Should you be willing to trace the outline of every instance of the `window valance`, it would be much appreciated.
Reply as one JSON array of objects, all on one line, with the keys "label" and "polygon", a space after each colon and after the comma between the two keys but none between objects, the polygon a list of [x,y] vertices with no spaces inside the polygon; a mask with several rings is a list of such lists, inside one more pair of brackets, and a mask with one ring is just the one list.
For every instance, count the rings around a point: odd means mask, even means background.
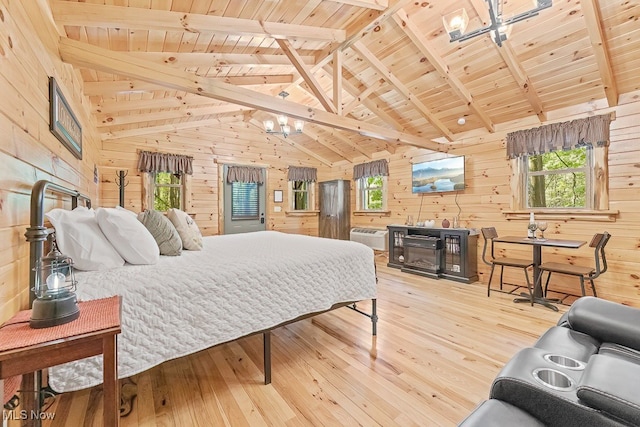
[{"label": "window valance", "polygon": [[308,167],[301,167],[289,166],[288,171],[288,181],[294,181],[317,182],[317,169]]},{"label": "window valance", "polygon": [[511,159],[527,155],[534,155],[559,150],[569,150],[581,146],[608,146],[611,116],[607,114],[579,119],[568,122],[550,124],[531,129],[514,132],[507,134],[507,156]]},{"label": "window valance", "polygon": [[165,172],[175,174],[182,174],[193,175],[193,157],[189,156],[165,153],[142,151],[139,154],[138,170],[142,172]]},{"label": "window valance", "polygon": [[361,178],[376,176],[388,176],[389,172],[388,163],[386,159],[382,159],[362,164],[354,165],[353,176],[353,181]]},{"label": "window valance", "polygon": [[237,182],[242,182],[264,184],[264,179],[262,171],[262,168],[251,167],[247,166],[229,166],[227,170],[227,175],[226,179],[228,183]]}]

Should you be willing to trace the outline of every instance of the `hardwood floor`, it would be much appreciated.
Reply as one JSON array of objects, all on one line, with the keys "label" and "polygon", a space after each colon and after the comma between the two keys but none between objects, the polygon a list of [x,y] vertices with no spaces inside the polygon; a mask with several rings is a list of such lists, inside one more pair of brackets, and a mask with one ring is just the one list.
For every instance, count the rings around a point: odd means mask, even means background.
[{"label": "hardwood floor", "polygon": [[[261,336],[250,337],[166,363],[137,376],[138,394],[131,415],[121,419],[121,426],[317,426],[352,425],[374,426],[455,426],[480,402],[487,398],[491,382],[503,365],[520,349],[533,344],[538,336],[559,318],[560,314],[539,306],[511,303],[513,297],[495,292],[487,299],[485,284],[466,285],[444,280],[433,280],[386,267],[386,259],[380,257],[378,264],[379,289],[378,304],[378,337],[372,339],[370,320],[348,309],[341,309],[276,330],[272,335],[273,384],[263,385]],[[101,425],[102,402],[100,386],[92,389],[60,395],[50,410],[56,413],[55,419],[44,426]],[[370,302],[359,304],[369,310]]]}]

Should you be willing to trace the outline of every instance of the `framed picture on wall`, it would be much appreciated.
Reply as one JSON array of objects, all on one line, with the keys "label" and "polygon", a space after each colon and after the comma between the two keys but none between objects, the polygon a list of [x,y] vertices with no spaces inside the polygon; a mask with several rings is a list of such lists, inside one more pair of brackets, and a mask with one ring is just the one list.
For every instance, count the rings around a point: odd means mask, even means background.
[{"label": "framed picture on wall", "polygon": [[73,113],[54,77],[49,77],[50,113],[50,130],[65,147],[78,159],[82,159],[82,129],[80,124],[76,117]]}]

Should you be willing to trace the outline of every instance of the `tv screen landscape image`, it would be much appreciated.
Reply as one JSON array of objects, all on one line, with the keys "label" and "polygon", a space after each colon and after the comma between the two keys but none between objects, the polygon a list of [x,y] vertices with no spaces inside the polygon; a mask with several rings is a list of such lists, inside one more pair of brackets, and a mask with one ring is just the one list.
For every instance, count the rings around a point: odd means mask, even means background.
[{"label": "tv screen landscape image", "polygon": [[465,161],[464,156],[459,156],[436,160],[417,163],[412,165],[412,193],[432,193],[454,191],[464,190],[465,186]]}]

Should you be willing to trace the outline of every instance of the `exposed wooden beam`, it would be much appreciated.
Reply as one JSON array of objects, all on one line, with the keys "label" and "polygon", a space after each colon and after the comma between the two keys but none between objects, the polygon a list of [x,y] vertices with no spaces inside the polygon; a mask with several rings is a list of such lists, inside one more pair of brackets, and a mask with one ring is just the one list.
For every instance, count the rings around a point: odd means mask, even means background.
[{"label": "exposed wooden beam", "polygon": [[546,114],[544,110],[543,105],[530,79],[517,58],[509,40],[505,40],[502,45],[502,47],[495,47],[507,65],[512,75],[516,81],[521,91],[526,98],[533,109],[533,111],[541,122],[546,121]]},{"label": "exposed wooden beam", "polygon": [[119,81],[85,82],[83,85],[83,91],[86,96],[106,96],[124,93],[138,93],[151,92],[159,90],[165,90],[167,89],[159,85],[144,81],[136,80],[117,80]]},{"label": "exposed wooden beam", "polygon": [[290,84],[293,80],[293,75],[286,74],[282,75],[268,75],[255,75],[237,76],[215,77],[213,79],[234,85],[240,86],[263,85],[271,85],[275,84],[279,85],[284,84]]},{"label": "exposed wooden beam", "polygon": [[[268,134],[264,133],[269,137],[272,137],[292,146],[302,152],[318,160],[329,167],[333,166],[332,162],[301,145],[289,138],[285,138],[282,136],[274,134]],[[264,132],[262,125],[258,120],[252,118],[247,122]]]},{"label": "exposed wooden beam", "polygon": [[105,141],[114,139],[127,138],[144,135],[169,132],[184,129],[203,127],[220,124],[220,119],[208,119],[206,120],[198,120],[179,123],[156,126],[144,127],[119,131],[106,132],[101,134],[101,140]]},{"label": "exposed wooden beam", "polygon": [[359,144],[355,143],[341,133],[342,132],[332,128],[328,128],[327,131],[331,136],[343,143],[351,147],[360,153],[364,156],[368,158],[372,157],[370,153],[362,148]]},{"label": "exposed wooden beam", "polygon": [[[396,119],[387,114],[375,101],[367,97],[363,97],[361,103],[388,126],[399,131],[404,131],[404,127],[398,123]],[[343,88],[353,96],[358,96],[362,93],[358,88],[347,79],[343,79]],[[332,70],[326,65],[324,69],[328,74]],[[379,79],[374,85],[377,83],[386,83],[383,79]]]},{"label": "exposed wooden beam", "polygon": [[134,58],[127,54],[106,49],[66,38],[60,38],[60,53],[63,61],[77,66],[120,75],[126,77],[143,80],[177,90],[196,94],[219,100],[275,113],[283,113],[291,117],[323,125],[356,132],[369,137],[400,142],[414,146],[439,151],[447,151],[449,147],[420,137],[373,125],[320,110],[301,105],[219,81],[199,77],[181,70],[170,67],[161,67],[156,64]]},{"label": "exposed wooden beam", "polygon": [[596,0],[582,0],[580,3],[583,11],[587,29],[594,52],[595,57],[597,61],[607,100],[610,107],[617,106],[619,96],[616,81],[612,69],[609,54],[603,32],[601,22],[601,17],[597,2]]},{"label": "exposed wooden beam", "polygon": [[[118,81],[86,82],[83,87],[85,95],[90,96],[106,96],[121,93],[129,93],[150,92],[160,90],[166,90],[166,88],[156,84],[141,81],[123,80]],[[268,85],[279,85],[292,83],[293,79],[293,75],[253,75],[251,76],[232,76],[221,78],[210,78],[212,79],[239,86]]]},{"label": "exposed wooden beam", "polygon": [[248,107],[244,107],[231,104],[202,107],[186,107],[175,110],[171,110],[151,113],[123,115],[119,116],[109,114],[98,117],[98,128],[101,129],[117,126],[134,124],[154,121],[180,119],[230,113],[241,113],[250,110]]},{"label": "exposed wooden beam", "polygon": [[310,69],[304,64],[300,56],[292,46],[288,40],[277,39],[277,43],[303,78],[326,111],[335,113],[336,109],[331,101],[322,88]]},{"label": "exposed wooden beam", "polygon": [[360,40],[365,36],[388,20],[399,10],[415,0],[389,0],[390,5],[383,11],[372,12],[372,14],[363,16],[360,21],[355,22],[350,25],[350,31],[345,40],[341,42],[339,46],[328,46],[316,55],[317,61],[316,67],[320,67],[326,64],[325,60],[330,60],[334,50],[339,49],[344,51],[354,43]]},{"label": "exposed wooden beam", "polygon": [[303,128],[303,133],[308,137],[312,139],[317,143],[325,147],[338,155],[342,158],[352,163],[352,159],[343,151],[337,147],[336,147],[327,141],[319,134],[312,129],[308,127]]},{"label": "exposed wooden beam", "polygon": [[[394,129],[402,132],[404,129],[395,119],[379,108],[375,102],[367,98],[363,98],[362,103],[365,107],[386,124]],[[360,94],[360,90],[353,85],[349,80],[343,78],[343,88],[353,96],[357,96]],[[390,143],[385,141],[379,141],[378,150],[382,147],[391,153],[393,152]],[[329,65],[325,65],[324,71],[330,74],[331,70]],[[350,114],[344,114],[344,116],[349,116],[357,120],[357,118]],[[382,84],[385,81],[381,79],[377,81]]]},{"label": "exposed wooden beam", "polygon": [[[533,111],[541,122],[546,121],[546,115],[541,101],[531,81],[517,57],[509,41],[510,40],[504,40],[502,47],[494,46],[505,62],[511,74],[517,83],[522,93],[532,107]],[[472,5],[482,22],[482,26],[489,25],[489,19],[487,6],[485,1],[481,0],[471,0]]]},{"label": "exposed wooden beam", "polygon": [[342,68],[343,64],[342,55],[342,51],[336,50],[333,54],[333,77],[332,81],[333,91],[333,102],[336,110],[334,111],[339,115],[343,115],[342,100]]},{"label": "exposed wooden beam", "polygon": [[139,110],[180,108],[196,106],[211,106],[228,105],[219,103],[214,100],[197,96],[188,93],[187,96],[180,96],[152,99],[142,99],[125,101],[107,100],[103,100],[92,105],[92,112],[97,115],[103,114],[103,115],[127,112],[135,112]]},{"label": "exposed wooden beam", "polygon": [[456,95],[466,103],[468,107],[473,113],[483,124],[486,129],[490,132],[494,132],[494,125],[492,121],[474,99],[472,95],[456,75],[451,72],[448,66],[443,59],[430,45],[423,32],[412,21],[408,16],[404,9],[400,9],[393,17],[396,22],[413,43],[448,84]]},{"label": "exposed wooden beam", "polygon": [[[283,55],[240,54],[224,53],[184,52],[129,52],[135,56],[153,62],[185,68],[192,67],[227,67],[236,65],[256,67],[269,67],[275,65],[291,65],[290,59]],[[311,66],[315,64],[315,60],[313,56],[308,55],[302,56],[300,54],[299,59],[305,64]]]},{"label": "exposed wooden beam", "polygon": [[383,64],[372,52],[368,50],[364,44],[359,41],[351,46],[359,55],[381,74],[383,78],[397,90],[401,94],[440,132],[449,140],[454,140],[453,133],[416,97],[391,71],[388,67]]},{"label": "exposed wooden beam", "polygon": [[338,3],[340,3],[369,9],[380,10],[385,10],[388,6],[388,0],[331,0]]},{"label": "exposed wooden beam", "polygon": [[382,86],[384,80],[378,80],[369,86],[363,91],[355,96],[353,100],[343,108],[343,115],[346,115],[352,112],[355,107],[364,103],[370,95]]},{"label": "exposed wooden beam", "polygon": [[344,30],[263,21],[179,12],[143,8],[116,6],[54,0],[51,5],[55,20],[60,25],[81,26],[135,30],[181,31],[193,33],[220,33],[256,37],[265,37],[279,39],[285,39],[316,40],[334,42],[341,42],[345,40],[346,34]]}]

